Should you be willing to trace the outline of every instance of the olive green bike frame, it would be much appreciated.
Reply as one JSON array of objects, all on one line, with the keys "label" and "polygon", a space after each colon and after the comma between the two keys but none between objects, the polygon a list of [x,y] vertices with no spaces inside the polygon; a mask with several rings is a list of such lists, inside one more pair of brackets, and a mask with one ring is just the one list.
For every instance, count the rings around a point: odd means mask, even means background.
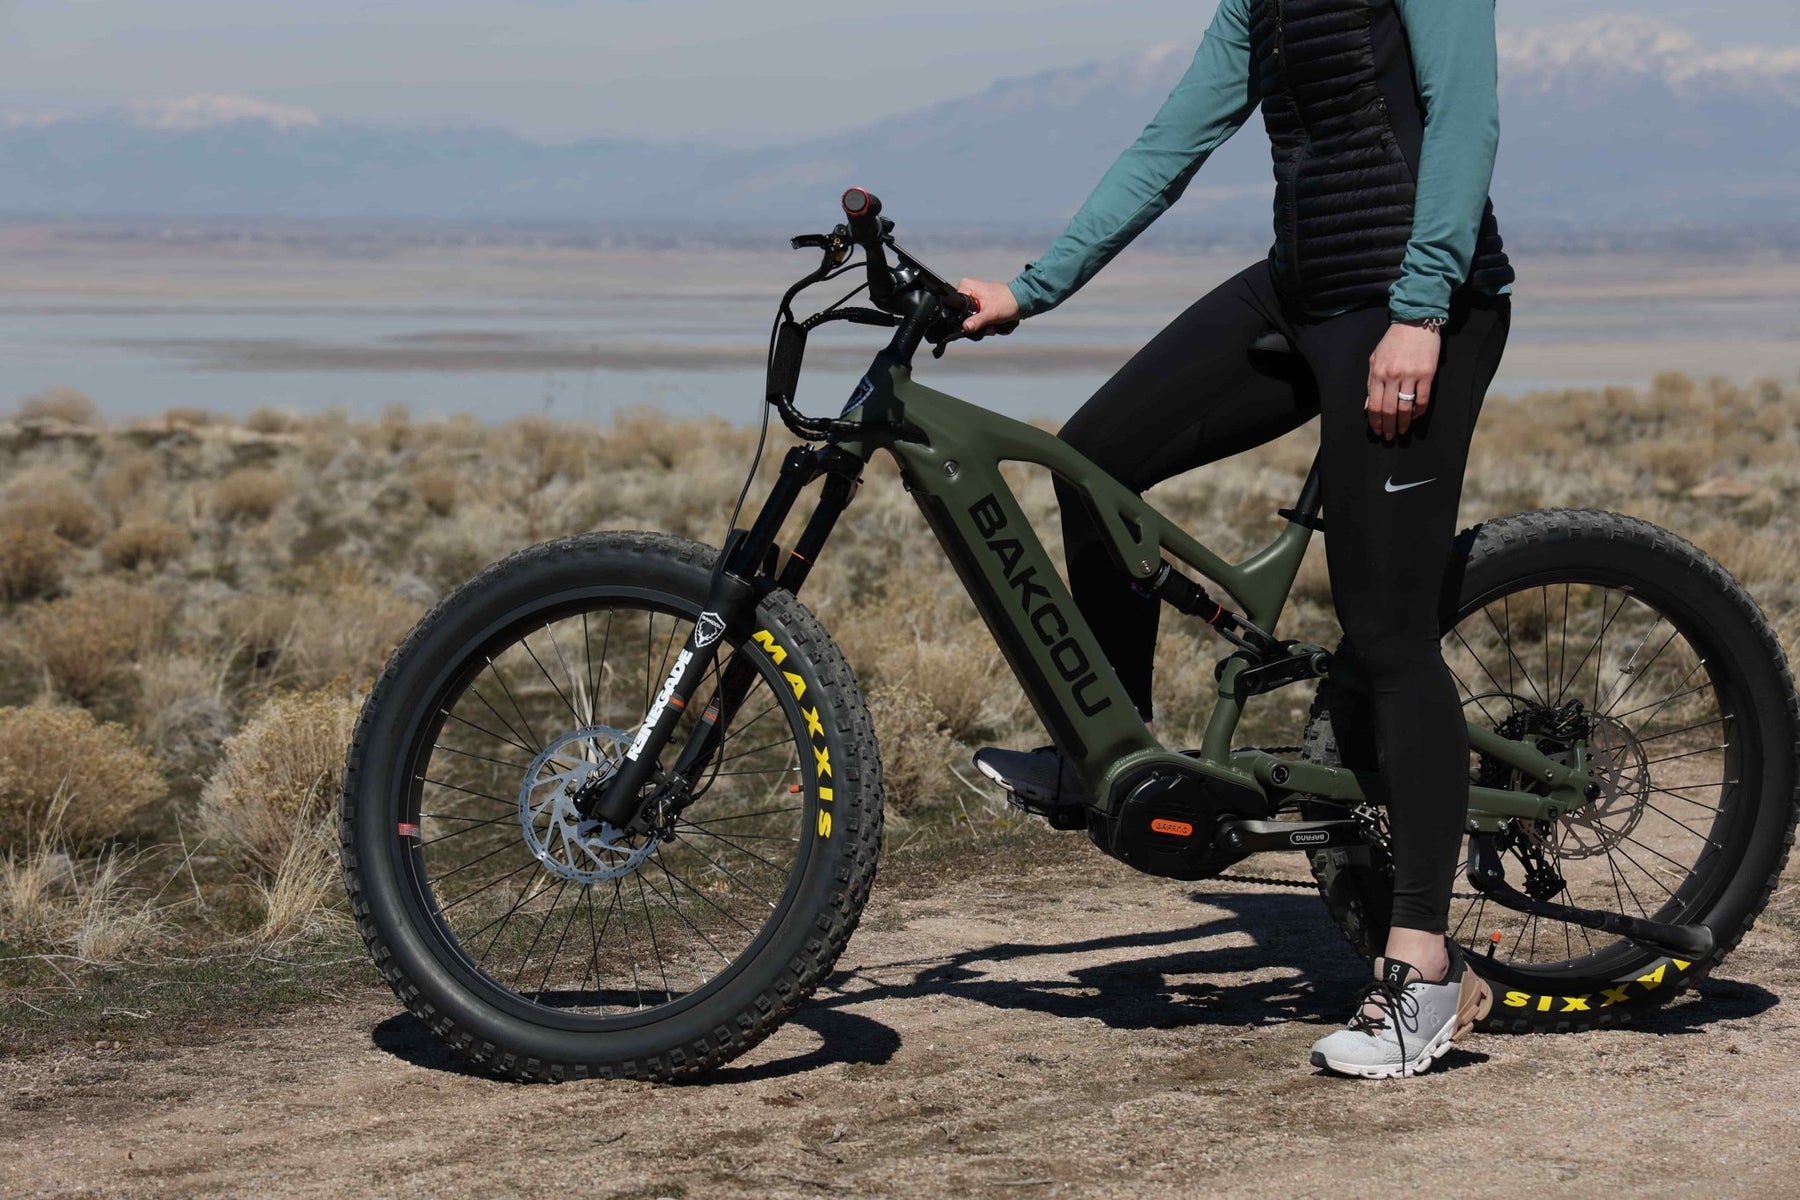
[{"label": "olive green bike frame", "polygon": [[[1241,655],[1227,658],[1199,753],[1177,755],[1161,744],[1143,722],[1001,474],[1002,462],[1042,465],[1081,492],[1124,571],[1146,581],[1168,555],[1227,591],[1248,619],[1262,630],[1275,631],[1314,531],[1292,517],[1271,543],[1240,563],[1228,563],[1058,437],[917,383],[906,366],[885,354],[878,356],[844,416],[861,422],[859,433],[837,443],[865,462],[882,449],[897,459],[903,478],[1058,749],[1074,766],[1083,783],[1107,810],[1119,781],[1160,763],[1196,770],[1268,796],[1276,807],[1285,793],[1303,793],[1349,804],[1379,803],[1371,776],[1348,769],[1231,748],[1245,703],[1232,685],[1247,663]],[[1591,780],[1579,745],[1571,763],[1555,761],[1531,746],[1471,723],[1468,736],[1475,751],[1540,782],[1533,792],[1471,786],[1470,830],[1494,830],[1513,817],[1546,821],[1586,806]]]}]

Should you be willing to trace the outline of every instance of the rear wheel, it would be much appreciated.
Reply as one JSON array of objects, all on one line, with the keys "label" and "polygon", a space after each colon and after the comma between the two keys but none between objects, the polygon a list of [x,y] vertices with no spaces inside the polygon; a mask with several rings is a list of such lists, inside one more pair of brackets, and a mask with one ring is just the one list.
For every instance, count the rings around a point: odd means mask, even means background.
[{"label": "rear wheel", "polygon": [[[1750,597],[1722,567],[1684,540],[1641,520],[1599,511],[1526,512],[1473,530],[1444,649],[1470,718],[1513,737],[1531,737],[1549,754],[1583,744],[1603,791],[1591,807],[1552,822],[1510,821],[1496,839],[1511,884],[1541,899],[1712,928],[1718,947],[1704,962],[1676,958],[1565,922],[1514,913],[1469,890],[1461,863],[1449,923],[1452,937],[1479,948],[1472,965],[1495,987],[1496,1003],[1485,1029],[1568,1030],[1609,1025],[1667,1001],[1708,973],[1738,942],[1767,902],[1793,841],[1796,812],[1796,697],[1779,643]],[[1377,954],[1386,937],[1392,878],[1383,814],[1365,809],[1375,847],[1314,853],[1313,870],[1332,914],[1360,953]],[[1368,713],[1354,692],[1322,685],[1306,738],[1308,757],[1373,769]],[[1534,785],[1500,762],[1476,760],[1471,776],[1486,786],[1529,790]]]},{"label": "rear wheel", "polygon": [[[584,820],[576,796],[614,771],[705,606],[714,552],[672,537],[604,533],[537,546],[493,566],[441,603],[401,646],[365,705],[346,770],[342,812],[344,878],[361,931],[382,973],[408,1007],[451,1045],[481,1066],[518,1079],[612,1076],[664,1079],[695,1073],[740,1054],[778,1026],[827,974],[857,922],[875,871],[881,828],[881,779],[869,716],[848,667],[816,620],[787,592],[770,592],[747,629],[725,631],[717,663],[695,697],[710,698],[736,663],[749,686],[725,714],[725,736],[701,779],[626,831]],[[684,713],[664,758],[678,754],[702,714]]]}]

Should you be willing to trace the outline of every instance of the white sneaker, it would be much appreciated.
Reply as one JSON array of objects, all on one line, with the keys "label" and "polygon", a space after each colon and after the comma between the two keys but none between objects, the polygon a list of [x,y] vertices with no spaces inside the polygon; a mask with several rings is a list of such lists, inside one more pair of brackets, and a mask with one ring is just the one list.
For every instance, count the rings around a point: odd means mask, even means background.
[{"label": "white sneaker", "polygon": [[[1398,960],[1378,958],[1375,963],[1377,976],[1358,1000],[1357,1009],[1346,1028],[1334,1032],[1313,1044],[1310,1064],[1338,1073],[1372,1079],[1404,1077],[1424,1072],[1492,1008],[1492,992],[1486,982],[1466,967],[1461,948],[1447,941],[1450,965],[1444,980],[1425,982],[1411,966]],[[1373,1016],[1364,1010],[1373,1007],[1381,1014]]]}]

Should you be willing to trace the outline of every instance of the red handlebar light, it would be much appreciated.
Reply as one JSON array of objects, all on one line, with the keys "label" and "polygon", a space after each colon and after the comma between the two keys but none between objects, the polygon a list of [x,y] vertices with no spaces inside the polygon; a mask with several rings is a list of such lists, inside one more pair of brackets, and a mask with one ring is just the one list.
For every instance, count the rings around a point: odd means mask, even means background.
[{"label": "red handlebar light", "polygon": [[846,190],[843,194],[841,202],[846,215],[853,217],[859,216],[866,212],[870,205],[871,194],[865,189],[853,187]]}]

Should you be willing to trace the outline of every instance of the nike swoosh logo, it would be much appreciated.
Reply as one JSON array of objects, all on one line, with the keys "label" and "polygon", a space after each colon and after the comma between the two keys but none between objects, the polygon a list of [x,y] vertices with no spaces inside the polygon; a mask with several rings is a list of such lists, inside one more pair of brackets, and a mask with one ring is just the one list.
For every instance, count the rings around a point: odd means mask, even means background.
[{"label": "nike swoosh logo", "polygon": [[1435,477],[1406,484],[1396,485],[1390,476],[1384,485],[1384,491],[1391,493],[1399,492],[1420,486],[1434,481]]}]

